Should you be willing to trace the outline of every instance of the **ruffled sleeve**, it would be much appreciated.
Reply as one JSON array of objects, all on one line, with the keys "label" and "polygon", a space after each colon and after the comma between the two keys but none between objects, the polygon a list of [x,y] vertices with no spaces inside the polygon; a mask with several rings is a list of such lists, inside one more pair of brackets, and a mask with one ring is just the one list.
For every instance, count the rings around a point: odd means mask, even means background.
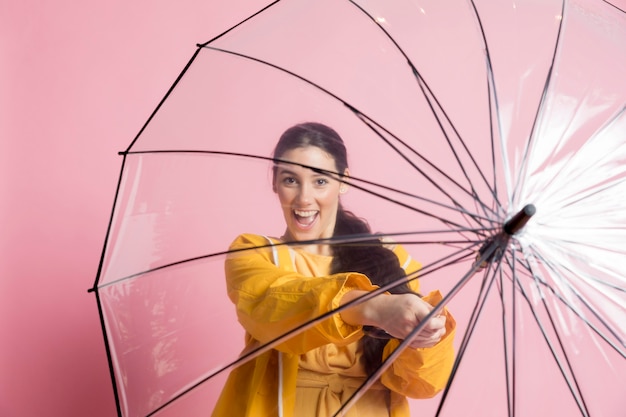
[{"label": "ruffled sleeve", "polygon": [[275,348],[293,354],[300,354],[328,343],[343,345],[353,342],[362,336],[361,327],[349,325],[342,320],[339,314],[331,314],[332,310],[338,307],[342,296],[348,291],[356,289],[370,291],[376,288],[365,275],[357,273],[343,273],[320,277],[308,277],[282,266],[277,267],[274,262],[274,255],[265,237],[256,235],[246,234],[238,237],[233,243],[225,265],[228,296],[235,305],[240,323],[251,336],[262,343],[267,343],[309,321],[322,317],[326,317],[306,330],[297,332]]},{"label": "ruffled sleeve", "polygon": [[[455,358],[453,342],[456,326],[456,322],[450,313],[445,308],[442,313],[446,316],[446,334],[438,344],[429,348],[405,349],[381,377],[382,383],[393,391],[411,398],[431,398],[444,388],[450,375]],[[392,339],[387,344],[383,353],[383,358],[387,357],[399,346],[400,340]],[[435,291],[422,298],[434,306],[441,301],[442,297],[439,291]]]}]

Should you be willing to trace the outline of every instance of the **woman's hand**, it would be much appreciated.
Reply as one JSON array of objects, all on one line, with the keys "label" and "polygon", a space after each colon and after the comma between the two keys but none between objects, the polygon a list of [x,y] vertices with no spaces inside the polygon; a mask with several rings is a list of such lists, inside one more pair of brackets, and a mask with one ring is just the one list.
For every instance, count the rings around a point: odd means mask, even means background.
[{"label": "woman's hand", "polygon": [[[373,326],[383,329],[392,336],[399,339],[406,339],[411,333],[434,308],[415,294],[387,294],[378,296],[347,309],[341,313],[343,320],[352,325],[366,325]],[[446,321],[445,316],[435,316],[430,319],[419,333],[414,337],[408,346],[416,348],[432,347],[442,339],[446,332],[445,327]],[[355,290],[346,293],[342,299],[342,305],[357,298],[367,292]]]},{"label": "woman's hand", "polygon": [[[418,296],[414,294],[390,294],[385,296],[376,297],[369,301],[374,302],[374,314],[375,326],[381,328],[394,337],[400,339],[406,339],[409,335],[423,320],[433,309],[431,305],[424,301]],[[427,322],[423,328],[411,342],[409,346],[413,348],[424,347],[431,347],[438,343],[445,334],[445,325],[446,321],[445,316],[434,316]]]}]

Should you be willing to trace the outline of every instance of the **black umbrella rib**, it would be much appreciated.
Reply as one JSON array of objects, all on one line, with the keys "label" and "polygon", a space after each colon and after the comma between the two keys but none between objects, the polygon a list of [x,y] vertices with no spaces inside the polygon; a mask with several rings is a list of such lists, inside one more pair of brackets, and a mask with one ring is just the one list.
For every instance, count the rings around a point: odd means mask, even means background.
[{"label": "black umbrella rib", "polygon": [[[458,154],[447,133],[440,118],[437,114],[433,101],[444,116],[470,159],[479,173],[485,184],[490,190],[495,201],[501,206],[497,199],[496,193],[488,181],[454,124],[430,87],[399,43],[391,35],[377,20],[377,19],[362,7],[351,0],[348,1],[367,16],[384,34],[393,44],[398,52],[404,57],[413,73],[420,88],[421,89],[435,119],[440,127],[440,129],[446,140],[458,164],[465,176],[472,189],[471,195],[479,201],[477,194],[468,175],[464,165],[459,158]],[[483,209],[489,209],[487,205],[483,205]]]},{"label": "black umbrella rib", "polygon": [[[459,346],[457,356],[453,365],[449,379],[444,389],[436,412],[435,417],[439,417],[442,411],[451,388],[453,384],[462,362],[465,357],[465,354],[474,334],[479,318],[482,313],[486,303],[488,296],[492,290],[492,287],[495,281],[495,275],[501,264],[501,260],[499,260],[497,266],[494,268],[493,264],[489,264],[489,269],[485,272],[484,279],[468,322],[467,328],[464,333],[463,338]],[[490,275],[491,279],[487,279]]]},{"label": "black umbrella rib", "polygon": [[348,399],[337,412],[334,416],[339,416],[356,402],[360,393],[368,390],[371,386],[391,365],[400,354],[408,347],[410,343],[422,330],[430,319],[437,315],[449,301],[455,297],[480,268],[480,264],[488,259],[494,254],[497,249],[497,243],[492,243],[481,255],[471,268],[429,313],[422,320],[407,336],[386,359],[384,359],[380,365]]},{"label": "black umbrella rib", "polygon": [[[470,213],[463,209],[462,205],[449,193],[429,175],[424,172],[418,165],[400,151],[401,150],[375,128],[382,129],[386,133],[393,137],[395,140],[408,149],[414,154],[449,181],[475,200],[479,202],[483,208],[487,206],[479,200],[475,192],[470,192],[446,173],[402,140],[394,135],[376,122],[360,112],[356,109],[350,108],[377,136],[391,147],[407,162],[418,172],[434,186],[453,203],[458,210],[466,214],[479,224],[482,224],[478,219],[478,215]],[[490,219],[482,217],[482,219],[489,221]],[[497,214],[492,211],[492,214]]]},{"label": "black umbrella rib", "polygon": [[109,370],[116,408],[117,414],[120,417],[122,416],[120,396],[118,389],[117,378],[114,365],[113,356],[111,349],[111,344],[109,340],[109,336],[107,330],[106,321],[104,315],[101,298],[99,293],[95,290],[95,294],[98,310],[100,323],[104,341],[106,354],[107,355]]},{"label": "black umbrella rib", "polygon": [[183,77],[197,57],[201,49],[200,47],[197,47],[194,53],[169,89],[148,118],[140,130],[127,148],[125,152],[128,152],[135,144],[144,131],[154,118],[162,106],[174,90]]},{"label": "black umbrella rib", "polygon": [[[330,91],[308,79],[287,69],[255,57],[237,52],[211,46],[205,46],[206,49],[228,54],[256,62],[258,63],[280,71],[300,80],[321,91],[336,100],[340,102],[349,109],[363,122],[367,120],[373,123],[388,134],[397,141],[409,149],[417,156],[433,168],[447,179],[453,184],[472,197],[476,200],[476,192],[472,193],[464,188],[443,171],[408,145],[397,136],[385,128],[354,106]],[[430,182],[436,186],[443,192],[443,188],[437,185],[435,181],[418,168],[418,172]],[[395,147],[392,148],[415,168],[418,167],[413,163],[411,163],[407,157]],[[390,144],[389,140],[384,142]]]},{"label": "black umbrella rib", "polygon": [[[434,272],[439,269],[456,263],[468,257],[465,255],[454,257],[465,250],[461,250],[442,258],[414,273],[399,278],[377,289],[367,293],[335,309],[310,320],[255,348],[245,353],[235,360],[217,369],[194,384],[180,392],[158,407],[145,416],[148,417],[153,416],[182,397],[200,386],[207,381],[219,374],[242,364],[255,358],[285,341],[294,335],[315,325],[350,307],[366,301],[408,281],[412,281]],[[451,259],[445,265],[425,271],[432,265],[447,259]],[[434,308],[440,310],[448,302],[446,298]],[[273,246],[268,244],[263,246],[239,250],[234,252],[257,249],[263,247],[269,248]],[[430,315],[423,320],[426,321],[435,314],[431,311]]]},{"label": "black umbrella rib", "polygon": [[[484,203],[480,199],[463,163],[460,159],[459,153],[450,140],[440,119],[437,115],[430,97],[431,97],[446,117],[457,137],[465,150],[466,154],[473,163],[480,176],[489,190],[494,202],[500,210],[503,208],[498,198],[495,188],[495,180],[493,186],[489,183],[483,171],[477,163],[472,153],[467,147],[466,143],[457,131],[438,101],[435,95],[430,89],[421,75],[414,69],[416,78],[421,89],[442,132],[457,163],[471,187],[472,191],[471,195],[474,197],[475,201],[481,205],[484,212],[490,212],[495,213],[491,207]],[[494,172],[494,180],[495,178],[495,164],[493,164]],[[493,141],[492,148],[493,150]]]},{"label": "black umbrella rib", "polygon": [[[507,392],[508,411],[511,416],[515,415],[516,400],[515,396],[516,390],[516,353],[515,349],[517,341],[516,320],[516,303],[515,282],[512,283],[511,305],[511,356],[509,359],[509,341],[508,341],[506,305],[504,290],[503,273],[500,269],[499,279],[500,285],[499,289],[502,312],[502,327],[503,339],[504,363]],[[512,275],[515,276],[515,263],[513,263],[512,270]],[[514,257],[515,252],[512,253]]]},{"label": "black umbrella rib", "polygon": [[[304,165],[301,166],[312,169],[325,174],[336,176],[336,179],[346,183],[355,188],[395,204],[420,213],[438,220],[449,226],[457,227],[460,231],[465,227],[457,223],[448,220],[442,217],[401,202],[361,186],[349,180],[342,179],[338,173]],[[459,212],[471,217],[476,220],[478,216],[462,208],[458,203],[453,207],[449,206],[421,196],[400,191],[396,189],[356,177],[349,177],[353,180],[366,184],[407,196],[444,208]],[[292,163],[278,159],[277,161],[285,163]],[[491,220],[482,216],[482,220],[490,221]],[[476,222],[481,226],[481,222]],[[436,187],[437,185],[433,182]]]},{"label": "black umbrella rib", "polygon": [[174,90],[183,77],[197,57],[201,49],[210,43],[220,38],[255,16],[261,13],[281,0],[275,0],[274,2],[268,5],[253,15],[245,19],[204,44],[198,44],[196,49],[192,56],[186,64],[171,86],[151,114],[126,150],[127,153],[135,144],[139,138],[156,115],[164,103]]},{"label": "black umbrella rib", "polygon": [[203,43],[196,45],[200,48],[203,48],[222,37],[228,33],[232,31],[246,22],[254,18],[258,15],[264,12],[273,6],[282,0],[276,0],[271,3],[267,5],[255,13],[236,24],[210,40]]},{"label": "black umbrella rib", "polygon": [[[535,282],[542,284],[542,287],[551,292],[559,301],[582,321],[595,333],[619,354],[626,359],[626,352],[614,342],[602,331],[598,327],[592,323],[561,294],[556,291],[546,280],[541,278],[539,274],[533,273],[531,269],[532,277]],[[587,299],[566,279],[562,279],[561,283],[567,287],[571,292],[587,309],[604,327],[611,335],[621,343],[622,347],[626,347],[626,343],[618,333],[606,321],[589,303]],[[540,254],[536,253],[534,255],[541,261],[544,266],[560,277],[560,274],[554,264]]]},{"label": "black umbrella rib", "polygon": [[[555,345],[550,339],[548,335],[545,327],[523,286],[515,279],[517,283],[517,287],[525,300],[542,335],[563,377],[565,382],[569,389],[572,396],[583,416],[589,417],[590,415],[582,393],[567,353],[563,344],[561,336],[558,327],[555,323],[550,310],[546,302],[545,298],[542,298],[542,303],[552,329],[556,337],[563,359],[560,358]],[[539,288],[538,281],[534,283]]]},{"label": "black umbrella rib", "polygon": [[614,4],[607,0],[602,0],[604,3],[608,5],[617,10],[618,10],[623,13],[626,13],[626,10],[623,9]]},{"label": "black umbrella rib", "polygon": [[[568,387],[582,414],[587,417],[590,415],[584,400],[584,396],[580,387],[567,352],[565,349],[559,329],[554,320],[553,315],[546,301],[546,297],[541,297],[541,301],[549,321],[550,325],[556,336],[560,350],[568,370],[573,382],[570,381],[564,366],[561,362],[556,352],[555,346],[551,341],[546,332],[545,327],[539,317],[535,308],[521,282],[516,279],[518,288],[524,299],[527,303],[540,330],[544,339],[548,346],[555,360]],[[539,289],[539,280],[537,274],[532,274],[536,288]],[[527,268],[532,270],[531,265],[528,263]]]},{"label": "black umbrella rib", "polygon": [[[575,156],[587,151],[586,146],[596,140],[601,140],[600,135],[612,126],[619,118],[623,116],[626,111],[626,106],[624,106],[605,123],[592,134],[582,146],[576,149],[575,151],[559,169],[559,175],[550,176],[548,181],[541,186],[546,190],[558,179],[560,174],[567,172],[567,168],[574,162]],[[579,165],[584,169],[579,169],[575,170],[576,175],[572,175],[571,170],[567,175],[566,181],[570,182],[575,182],[581,177],[585,177],[589,172],[593,172],[596,167],[594,161],[589,161],[590,158],[585,158],[585,165]],[[626,178],[622,178],[615,182],[608,182],[602,187],[595,189],[594,192],[586,194],[560,207],[567,207],[606,190],[614,186],[620,185]],[[569,195],[561,198],[561,201],[570,196]],[[603,155],[603,157],[607,157],[611,155]],[[598,158],[594,160],[599,162]]]},{"label": "black umbrella rib", "polygon": [[121,186],[125,165],[126,157],[124,156],[121,164],[120,173],[116,187],[114,202],[113,203],[102,250],[94,283],[92,288],[87,291],[96,293],[95,294],[98,311],[104,342],[114,396],[117,414],[118,416],[122,416],[120,396],[117,384],[117,379],[115,371],[113,356],[109,340],[109,336],[105,324],[105,317],[100,296],[97,290],[99,281],[101,277],[106,251],[108,244]]},{"label": "black umbrella rib", "polygon": [[455,132],[457,137],[463,146],[468,156],[472,161],[478,172],[483,179],[496,203],[501,207],[494,189],[488,182],[482,170],[477,164],[472,154],[467,147],[465,142],[449,119],[433,93],[430,89],[421,75],[417,71],[417,69],[413,68],[415,76],[422,91],[435,118],[458,165],[469,184],[472,191],[471,194],[475,201],[481,205],[484,212],[493,211],[490,206],[484,203],[480,199],[463,163],[460,159],[458,151],[452,143],[440,118],[438,117],[433,104],[433,100],[437,103],[438,107],[444,114]]},{"label": "black umbrella rib", "polygon": [[[408,209],[438,220],[450,226],[458,228],[457,230],[464,230],[466,226],[456,223],[430,212],[399,201],[359,185],[355,183],[355,181],[416,199],[444,208],[455,211],[459,211],[469,216],[476,217],[476,215],[459,208],[446,205],[424,197],[360,178],[351,176],[350,180],[346,180],[336,172],[325,170],[315,167],[275,158],[243,153],[222,151],[196,150],[145,150],[140,151],[121,152],[121,154],[148,154],[171,153],[192,153],[242,157],[277,162],[295,165],[310,169],[331,176],[340,181],[369,194]],[[484,220],[488,221],[491,219],[483,218]]]},{"label": "black umbrella rib", "polygon": [[107,228],[106,234],[104,240],[103,248],[100,257],[98,267],[95,280],[93,286],[89,291],[96,289],[101,276],[103,266],[107,247],[108,247],[111,230],[116,209],[119,195],[121,188],[122,181],[126,159],[125,155],[122,159],[122,163],[120,169],[120,173],[119,175],[112,207]]},{"label": "black umbrella rib", "polygon": [[[496,113],[499,115],[499,104],[497,98],[494,75],[491,65],[491,58],[487,49],[488,71],[487,77],[488,79],[487,85],[488,91],[488,98],[490,126],[491,159],[493,170],[493,179],[492,177],[493,184],[494,202],[497,203],[499,210],[505,210],[498,198],[498,184],[496,176],[497,175],[496,152],[494,133],[494,124],[493,119],[494,119],[492,107],[492,94]],[[499,118],[496,118],[498,121],[499,138],[504,137],[501,130]],[[505,159],[502,155],[501,158]]]},{"label": "black umbrella rib", "polygon": [[[401,232],[366,234],[358,234],[346,236],[341,236],[292,242],[286,242],[256,246],[249,248],[225,250],[183,259],[177,261],[162,265],[121,277],[102,285],[93,288],[89,290],[90,292],[124,282],[147,274],[198,261],[239,252],[268,248],[276,246],[297,246],[313,244],[346,244],[379,238],[400,236],[442,233],[440,234],[457,233],[459,231],[447,230],[435,231],[431,230],[429,231]],[[444,245],[449,243],[462,244],[469,244],[470,248],[461,248],[461,251],[468,250],[482,243],[482,241],[462,240],[423,241],[416,241],[405,241],[409,244],[439,244]],[[472,229],[467,229],[468,232],[480,233],[482,230]],[[402,240],[394,243],[403,244]],[[423,269],[428,266],[423,266]]]},{"label": "black umbrella rib", "polygon": [[448,226],[457,228],[457,230],[467,228],[465,226],[444,218],[440,216],[412,206],[391,198],[384,195],[365,188],[352,183],[349,184],[354,187],[370,194],[386,200],[386,201],[391,202],[424,215],[434,218],[442,222]]},{"label": "black umbrella rib", "polygon": [[[528,278],[538,282],[566,307],[569,311],[575,315],[620,355],[626,359],[626,352],[608,337],[605,333],[592,323],[561,294],[540,275],[534,272],[529,262],[516,259],[517,264],[522,266],[527,273]],[[622,338],[596,311],[576,288],[572,286],[569,280],[561,279],[561,284],[567,287],[574,295],[593,315],[622,346],[626,348],[626,342]],[[532,255],[554,274],[560,277],[561,275],[554,263],[550,261],[542,255],[534,251]],[[607,284],[605,282],[595,279],[591,275],[586,278],[603,284]],[[615,286],[610,287],[624,292],[624,289]]]},{"label": "black umbrella rib", "polygon": [[[338,180],[349,185],[357,187],[352,181],[354,181],[375,187],[401,195],[409,197],[447,209],[460,212],[471,217],[493,222],[491,218],[481,217],[458,206],[450,206],[434,200],[415,194],[358,177],[350,175],[350,180],[347,180],[336,172],[324,170],[319,168],[277,158],[244,153],[225,151],[194,150],[176,149],[160,149],[158,150],[128,151],[120,152],[123,155],[153,154],[166,153],[190,153],[232,156],[263,160],[273,162],[277,162],[299,166],[311,169],[333,177]],[[362,191],[369,192],[368,189],[360,188]]]},{"label": "black umbrella rib", "polygon": [[555,64],[563,28],[563,22],[565,19],[565,4],[566,0],[562,0],[561,14],[562,18],[560,20],[558,30],[551,62],[543,89],[540,101],[537,108],[531,129],[530,135],[522,156],[522,163],[520,164],[521,170],[511,191],[511,200],[514,201],[516,197],[521,191],[520,187],[523,187],[522,180],[527,174],[527,163],[529,156],[530,148],[535,144],[532,142],[538,140],[535,130],[536,130],[540,114],[545,105],[546,98],[551,84],[552,78],[555,68]]},{"label": "black umbrella rib", "polygon": [[149,123],[150,123],[164,103],[174,90],[197,57],[201,49],[211,42],[215,41],[257,15],[261,13],[280,1],[281,0],[275,0],[274,2],[266,6],[256,13],[230,28],[220,34],[204,44],[198,44],[194,53],[175,80],[171,87],[168,90],[151,114],[126,150],[127,153],[134,145],[145,130]]},{"label": "black umbrella rib", "polygon": [[[503,209],[502,205],[497,198],[496,161],[494,131],[493,132],[494,124],[493,106],[495,106],[496,115],[500,115],[500,110],[497,91],[495,83],[495,79],[489,46],[481,17],[473,0],[470,1],[470,2],[478,25],[485,50],[485,55],[487,70],[487,79],[489,115],[490,130],[491,152],[493,171],[494,200],[498,203],[499,208]],[[501,127],[500,117],[496,117],[498,124],[498,137],[503,138]],[[493,98],[493,105],[492,103],[492,96]]]}]

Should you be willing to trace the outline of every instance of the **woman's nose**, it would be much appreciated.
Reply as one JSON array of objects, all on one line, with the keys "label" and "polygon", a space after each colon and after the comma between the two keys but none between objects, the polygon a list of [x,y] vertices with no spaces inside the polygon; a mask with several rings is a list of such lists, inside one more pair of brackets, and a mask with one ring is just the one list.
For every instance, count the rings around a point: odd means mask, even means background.
[{"label": "woman's nose", "polygon": [[299,189],[299,191],[297,195],[297,199],[298,203],[305,204],[309,204],[312,200],[312,192],[311,188],[307,185],[302,185]]}]

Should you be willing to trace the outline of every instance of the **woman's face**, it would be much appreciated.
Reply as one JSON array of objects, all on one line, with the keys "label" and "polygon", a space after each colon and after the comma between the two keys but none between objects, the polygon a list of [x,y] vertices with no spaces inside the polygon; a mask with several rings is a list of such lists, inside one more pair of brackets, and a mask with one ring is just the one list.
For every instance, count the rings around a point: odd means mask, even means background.
[{"label": "woman's face", "polygon": [[[273,189],[278,195],[283,212],[287,227],[287,239],[299,241],[333,237],[340,195],[343,190],[341,182],[329,176],[298,165],[286,164],[277,164],[274,179]],[[318,147],[310,146],[290,150],[280,156],[280,159],[329,171],[336,172],[337,168],[333,157]]]}]

